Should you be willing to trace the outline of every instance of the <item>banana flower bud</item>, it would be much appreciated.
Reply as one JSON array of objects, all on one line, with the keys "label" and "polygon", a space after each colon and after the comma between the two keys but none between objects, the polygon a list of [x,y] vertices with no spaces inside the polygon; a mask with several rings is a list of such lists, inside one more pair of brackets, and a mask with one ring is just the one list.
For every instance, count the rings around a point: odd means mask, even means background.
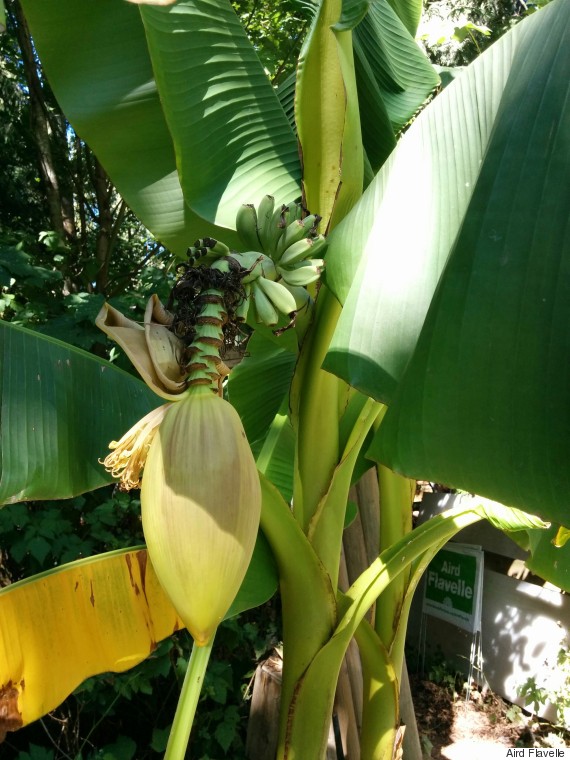
[{"label": "banana flower bud", "polygon": [[[157,394],[174,403],[168,403],[154,410],[141,420],[118,441],[110,444],[112,450],[103,463],[115,477],[120,477],[123,489],[139,487],[142,469],[141,508],[144,534],[150,559],[160,582],[197,644],[201,646],[208,644],[237,594],[252,556],[260,520],[261,491],[255,462],[238,414],[231,405],[217,394],[216,370],[208,384],[186,385],[187,372],[181,369],[180,362],[184,346],[169,328],[173,318],[154,295],[148,302],[143,326],[127,318],[106,303],[96,321],[99,327],[123,348],[145,381]],[[221,317],[213,323],[220,333],[213,348],[211,339],[205,345],[211,355],[221,339]],[[202,350],[201,361],[217,359]],[[205,330],[212,329],[212,318],[204,318]]]},{"label": "banana flower bud", "polygon": [[231,405],[207,388],[195,387],[180,403],[171,405],[152,440],[145,467],[141,493],[143,527],[150,559],[161,584],[199,647],[209,642],[237,594],[251,558],[258,530],[261,506],[261,491],[255,462],[238,414]]}]

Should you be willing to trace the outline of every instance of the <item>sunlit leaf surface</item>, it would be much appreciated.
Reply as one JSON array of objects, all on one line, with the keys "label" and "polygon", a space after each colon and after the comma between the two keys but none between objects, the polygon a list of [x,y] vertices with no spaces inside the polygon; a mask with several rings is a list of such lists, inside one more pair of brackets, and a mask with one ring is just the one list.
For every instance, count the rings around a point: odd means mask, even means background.
[{"label": "sunlit leaf surface", "polygon": [[22,4],[38,52],[50,85],[71,125],[93,150],[128,205],[156,238],[173,251],[183,255],[196,238],[209,235],[233,243],[232,235],[200,218],[184,201],[178,176],[173,143],[163,112],[156,86],[139,7],[120,0],[25,0]]},{"label": "sunlit leaf surface", "polygon": [[296,139],[275,92],[230,3],[226,0],[182,0],[167,8],[144,6],[141,11],[161,102],[173,140],[180,178],[186,202],[195,213],[226,227],[233,227],[237,208],[244,203],[258,203],[265,194],[272,194],[278,203],[286,203],[298,196],[300,189],[300,167]]}]

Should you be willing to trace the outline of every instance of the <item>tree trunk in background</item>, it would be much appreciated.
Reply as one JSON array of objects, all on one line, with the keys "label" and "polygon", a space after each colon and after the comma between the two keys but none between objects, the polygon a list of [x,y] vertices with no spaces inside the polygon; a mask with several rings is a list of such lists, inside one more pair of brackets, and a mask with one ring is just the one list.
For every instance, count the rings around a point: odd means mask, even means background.
[{"label": "tree trunk in background", "polygon": [[38,72],[37,64],[28,27],[18,0],[12,0],[8,5],[16,19],[16,33],[22,56],[27,84],[28,84],[32,130],[38,153],[38,161],[41,179],[45,189],[50,220],[53,230],[66,242],[74,242],[76,234],[73,211],[73,203],[71,199],[62,197],[61,184],[57,169],[52,143],[53,136],[42,86]]},{"label": "tree trunk in background", "polygon": [[122,200],[117,202],[116,216],[114,219],[112,204],[115,196],[112,185],[104,169],[95,156],[91,154],[92,167],[89,162],[91,180],[95,191],[98,209],[98,227],[96,239],[96,248],[95,255],[99,266],[95,281],[95,288],[98,293],[107,294],[109,279],[109,267],[118,229],[124,218],[126,207]]},{"label": "tree trunk in background", "polygon": [[[39,173],[45,193],[51,228],[68,248],[65,260],[60,266],[64,279],[64,293],[86,290],[108,295],[111,259],[120,227],[125,217],[126,206],[116,192],[104,169],[92,152],[75,135],[73,145],[69,144],[68,125],[63,115],[46,96],[41,73],[27,24],[18,0],[8,0],[7,6],[15,21],[15,32],[20,49],[28,92],[32,134],[37,149]],[[88,242],[88,229],[95,227],[95,255],[97,268],[85,265],[93,251]],[[95,195],[95,208],[90,208],[90,185]],[[76,225],[76,210],[79,230]]]}]

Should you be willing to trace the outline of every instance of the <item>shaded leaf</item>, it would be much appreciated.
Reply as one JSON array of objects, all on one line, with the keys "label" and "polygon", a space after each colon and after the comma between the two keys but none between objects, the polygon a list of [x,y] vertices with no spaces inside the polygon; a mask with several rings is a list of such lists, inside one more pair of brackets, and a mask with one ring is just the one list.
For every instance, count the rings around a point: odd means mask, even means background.
[{"label": "shaded leaf", "polygon": [[332,28],[336,31],[353,30],[365,16],[373,0],[343,0],[341,16],[339,20]]},{"label": "shaded leaf", "polygon": [[266,476],[279,491],[286,502],[290,504],[293,494],[293,474],[296,436],[287,414],[287,404],[285,400],[281,407],[280,413],[277,414],[265,438],[254,443],[252,447],[256,460],[258,470]]},{"label": "shaded leaf", "polygon": [[393,132],[397,134],[414,115],[428,96],[439,83],[439,76],[387,0],[377,0],[370,8],[367,15],[355,31],[355,51],[360,108],[362,113],[364,142],[373,170],[378,170],[387,154],[383,141],[387,140],[376,127],[376,143],[371,140],[375,125],[370,123],[378,112],[373,106],[379,101],[383,104]]},{"label": "shaded leaf", "polygon": [[296,81],[296,72],[292,72],[278,87],[276,92],[282,107],[292,129],[296,133],[296,129],[294,109],[294,104]]},{"label": "shaded leaf", "polygon": [[421,16],[423,4],[422,0],[389,0],[390,4],[408,30],[411,36],[415,37]]},{"label": "shaded leaf", "polygon": [[[378,83],[371,64],[368,59],[364,48],[358,38],[354,37],[353,42],[357,82],[359,106],[362,115],[361,122],[362,139],[365,152],[365,173],[373,176],[381,167],[396,145],[396,136]],[[370,184],[371,178],[366,184]]]},{"label": "shaded leaf", "polygon": [[239,413],[250,443],[264,438],[288,391],[296,360],[295,355],[255,332],[248,343],[246,356],[231,372],[228,383],[228,398]]},{"label": "shaded leaf", "polygon": [[0,321],[0,436],[1,452],[0,503],[10,503],[23,500],[67,498],[109,483],[111,479],[98,460],[107,454],[110,440],[117,440],[136,422],[162,402],[141,381],[103,360],[56,340]]},{"label": "shaded leaf", "polygon": [[237,596],[223,619],[229,619],[242,612],[260,605],[269,600],[274,594],[277,589],[278,581],[277,568],[269,545],[263,533],[259,532],[250,564]]},{"label": "shaded leaf", "polygon": [[558,546],[555,543],[558,530],[558,526],[552,526],[548,531],[531,530],[527,532],[530,540],[530,548],[531,554],[525,563],[529,570],[566,592],[570,591],[570,545]]}]

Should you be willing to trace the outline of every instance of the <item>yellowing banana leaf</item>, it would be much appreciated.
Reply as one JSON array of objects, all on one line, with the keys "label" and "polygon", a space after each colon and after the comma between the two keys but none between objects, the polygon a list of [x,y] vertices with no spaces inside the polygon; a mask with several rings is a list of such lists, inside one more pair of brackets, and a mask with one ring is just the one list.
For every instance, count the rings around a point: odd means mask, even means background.
[{"label": "yellowing banana leaf", "polygon": [[[174,148],[158,95],[139,7],[121,0],[23,0],[22,5],[41,61],[55,95],[72,126],[93,150],[126,202],[143,223],[165,246],[182,255],[197,237],[220,237],[231,245],[238,243],[231,233],[214,226],[199,216],[185,203],[177,172]],[[206,151],[199,151],[206,162]]]},{"label": "yellowing banana leaf", "polygon": [[107,484],[112,480],[98,461],[108,453],[109,441],[118,439],[143,416],[164,403],[139,380],[98,357],[47,336],[0,321],[0,505],[24,500],[68,498]]},{"label": "yellowing banana leaf", "polygon": [[161,102],[174,144],[179,174],[186,202],[196,213],[225,227],[234,227],[237,208],[244,203],[258,203],[266,193],[272,194],[278,204],[286,203],[300,195],[300,167],[296,139],[275,92],[229,0],[180,0],[170,7],[142,6],[141,11]]},{"label": "yellowing banana leaf", "polygon": [[14,729],[34,721],[56,707],[87,677],[101,672],[128,670],[151,654],[158,642],[184,626],[161,588],[143,549],[117,551],[69,564],[4,588],[0,592],[0,703],[7,708],[7,713],[0,712],[0,732]]},{"label": "yellowing banana leaf", "polygon": [[[0,593],[0,741],[5,730],[14,730],[37,719],[56,707],[87,677],[109,671],[121,672],[133,667],[151,654],[159,641],[184,627],[157,579],[144,547],[116,551],[71,563],[4,588]],[[267,601],[277,589],[277,577],[273,557],[264,537],[260,534],[243,584],[226,618]]]},{"label": "yellowing banana leaf", "polygon": [[388,410],[373,453],[399,472],[462,488],[535,513],[565,526],[570,522],[570,514],[565,497],[570,488],[570,362],[570,137],[570,3],[554,1],[521,24],[522,30],[475,189],[419,337],[419,341]]}]

